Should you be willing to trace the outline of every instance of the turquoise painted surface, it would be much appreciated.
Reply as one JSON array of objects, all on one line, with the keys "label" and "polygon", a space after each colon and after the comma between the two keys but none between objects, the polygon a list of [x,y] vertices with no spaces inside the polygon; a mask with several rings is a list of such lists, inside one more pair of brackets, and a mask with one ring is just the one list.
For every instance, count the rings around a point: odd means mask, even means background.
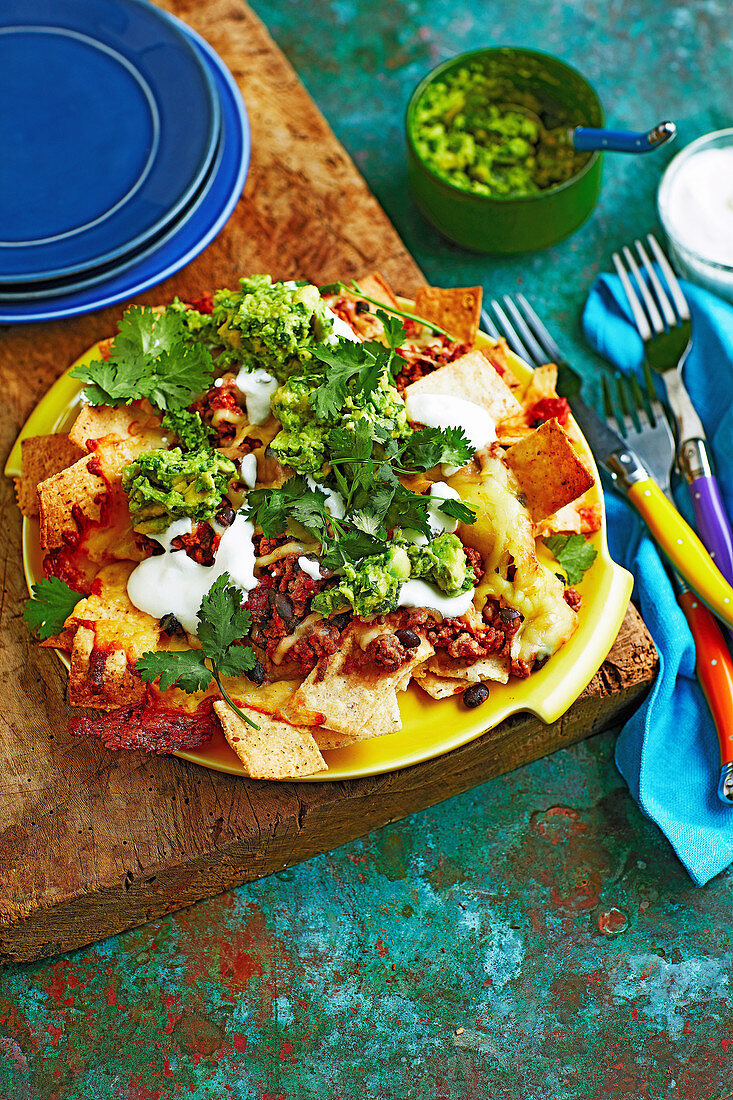
[{"label": "turquoise painted surface", "polygon": [[[251,1100],[621,1100],[639,1097],[725,1100],[731,1096],[733,877],[728,871],[703,890],[694,890],[662,836],[638,813],[612,763],[613,735],[603,735],[292,870],[69,956],[0,975],[0,1100],[166,1100],[178,1097]],[[305,7],[290,0],[257,0],[255,6],[293,62],[431,280],[447,284],[482,283],[491,295],[524,288],[589,372],[596,364],[583,348],[576,324],[588,286],[617,243],[654,226],[654,189],[664,159],[608,160],[601,204],[593,220],[575,237],[544,254],[500,262],[468,255],[443,242],[411,208],[405,192],[401,118],[410,90],[429,66],[476,44],[521,43],[558,53],[594,79],[612,122],[640,128],[666,115],[679,121],[682,140],[731,121],[730,8],[722,1],[661,5],[651,1],[478,3],[433,0],[385,5],[319,0]]]}]

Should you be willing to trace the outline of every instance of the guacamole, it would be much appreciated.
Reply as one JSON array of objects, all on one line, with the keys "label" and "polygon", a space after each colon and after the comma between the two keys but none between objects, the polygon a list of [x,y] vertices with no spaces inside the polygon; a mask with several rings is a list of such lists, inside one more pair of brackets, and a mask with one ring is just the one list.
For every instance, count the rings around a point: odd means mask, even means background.
[{"label": "guacamole", "polygon": [[[273,455],[282,463],[291,467],[300,473],[319,473],[328,461],[328,436],[334,426],[332,422],[319,420],[311,406],[311,397],[318,385],[318,379],[294,375],[276,391],[271,400],[271,411],[282,425],[282,430],[270,444]],[[368,394],[356,393],[346,394],[338,426],[353,429],[358,421],[366,419],[372,427],[378,425],[394,438],[405,439],[411,432],[408,422],[405,404],[385,372]]]},{"label": "guacamole", "polygon": [[190,334],[214,347],[224,348],[217,358],[217,368],[238,370],[243,366],[250,369],[265,369],[281,381],[299,371],[310,358],[310,348],[326,339],[333,332],[333,323],[316,287],[310,284],[296,285],[272,281],[270,275],[257,275],[241,279],[239,291],[224,289],[214,294],[212,315],[205,315],[191,309],[184,314]]},{"label": "guacamole", "polygon": [[204,423],[198,413],[185,410],[175,412],[167,412],[162,419],[162,425],[163,429],[175,435],[179,448],[184,451],[191,452],[209,448],[216,433]]},{"label": "guacamole", "polygon": [[326,616],[350,607],[359,618],[366,619],[390,612],[397,607],[402,584],[409,579],[423,579],[434,584],[450,597],[472,589],[474,582],[473,570],[469,567],[461,542],[455,534],[442,533],[425,546],[406,545],[397,541],[384,553],[365,558],[357,564],[345,563],[338,584],[316,595],[312,601],[312,609]]},{"label": "guacamole", "polygon": [[454,596],[473,587],[474,581],[474,573],[468,562],[460,539],[453,533],[441,533],[426,545],[408,545],[407,551],[410,562],[412,577],[432,582],[448,596]]},{"label": "guacamole", "polygon": [[365,619],[388,612],[396,607],[401,585],[410,577],[410,563],[405,547],[393,544],[386,552],[363,559],[358,565],[346,563],[343,568],[343,575],[336,586],[317,594],[312,601],[312,609],[326,616],[350,606],[356,615]]},{"label": "guacamole", "polygon": [[236,469],[233,463],[218,452],[209,449],[184,454],[179,447],[171,450],[158,450],[144,453],[122,470],[122,486],[129,499],[129,508],[134,530],[147,534],[163,532],[175,519],[190,517],[194,522],[211,520],[218,510],[232,478],[236,476]]},{"label": "guacamole", "polygon": [[461,189],[485,195],[509,197],[535,194],[571,178],[589,158],[589,153],[578,153],[567,138],[567,131],[579,123],[563,105],[541,101],[534,93],[520,90],[508,78],[493,74],[479,61],[473,61],[446,73],[428,84],[415,106],[412,127],[412,135],[418,155],[429,168]]}]

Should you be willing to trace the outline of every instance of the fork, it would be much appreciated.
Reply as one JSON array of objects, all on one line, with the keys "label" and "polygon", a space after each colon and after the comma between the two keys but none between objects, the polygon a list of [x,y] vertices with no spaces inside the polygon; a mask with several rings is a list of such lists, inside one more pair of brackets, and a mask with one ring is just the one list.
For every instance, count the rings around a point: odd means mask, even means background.
[{"label": "fork", "polygon": [[[733,584],[733,536],[707,448],[704,430],[682,380],[682,369],[692,345],[692,326],[689,308],[680,286],[664,253],[653,235],[648,233],[647,240],[668,288],[667,294],[642,242],[637,239],[634,243],[648,282],[644,278],[630,248],[625,246],[613,255],[613,262],[630,306],[636,327],[644,344],[646,361],[663,379],[668,403],[675,417],[678,443],[676,451],[677,463],[688,485],[698,529],[702,539],[723,575]],[[640,293],[635,292],[631,275]]]},{"label": "fork", "polygon": [[[719,742],[721,764],[717,794],[724,803],[733,805],[733,660],[714,617],[705,605],[674,572],[678,602],[688,622],[696,650],[696,671],[712,714]],[[621,428],[630,446],[648,464],[649,472],[656,475],[661,489],[670,499],[670,472],[675,449],[673,437],[663,409],[656,396],[647,364],[645,372],[648,392],[644,394],[635,378],[630,382],[628,395],[618,379],[620,416],[616,414],[607,381],[603,377],[604,411],[611,429]],[[558,367],[558,391],[571,399],[580,395],[581,379],[565,359],[556,343],[526,298],[518,293],[515,300],[505,295],[503,300],[507,312],[496,299],[491,304],[502,332],[516,354],[536,367],[552,360]],[[501,334],[486,311],[482,311],[482,327],[497,340]]]},{"label": "fork", "polygon": [[[696,672],[711,712],[718,737],[721,764],[717,793],[720,800],[729,805],[733,804],[733,659],[714,616],[673,569],[673,580],[677,601],[688,623],[695,644]],[[604,411],[607,421],[612,428],[617,424],[631,447],[642,460],[672,504],[670,480],[671,460],[675,450],[674,440],[664,410],[656,397],[649,366],[645,363],[645,393],[634,378],[629,379],[616,378],[618,402],[615,406],[606,376],[602,380]]]},{"label": "fork", "polygon": [[[569,399],[571,412],[575,412],[599,451],[597,456],[613,479],[616,488],[623,487],[628,498],[640,513],[666,557],[724,623],[733,630],[733,588],[720,572],[700,540],[650,474],[642,460],[615,427],[611,433],[602,417],[581,399],[581,378],[571,367],[527,300],[520,294],[514,299],[505,294],[502,305],[494,299],[491,304],[498,323],[512,349],[523,359],[538,366],[552,360],[559,360],[557,392]],[[652,458],[663,485],[668,485],[675,445],[664,416],[660,415],[654,421],[654,428],[659,427],[652,437],[652,427],[646,432],[648,443],[637,437],[644,452],[652,443],[661,454]],[[499,332],[485,311],[481,316],[486,330],[497,339]],[[647,378],[652,378],[647,367]]]}]

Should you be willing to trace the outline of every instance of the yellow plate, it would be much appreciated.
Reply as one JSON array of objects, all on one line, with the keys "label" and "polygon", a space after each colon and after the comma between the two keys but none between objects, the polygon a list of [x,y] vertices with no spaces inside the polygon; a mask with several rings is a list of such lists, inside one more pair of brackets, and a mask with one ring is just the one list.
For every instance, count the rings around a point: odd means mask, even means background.
[{"label": "yellow plate", "polygon": [[[607,550],[604,510],[601,529],[590,537],[598,556],[577,587],[583,598],[576,633],[545,666],[525,680],[511,679],[507,685],[491,684],[489,700],[476,710],[466,710],[459,696],[434,702],[413,683],[401,697],[403,729],[398,733],[364,741],[353,746],[324,753],[329,769],[306,780],[312,782],[349,779],[373,775],[409,766],[445,753],[482,735],[513,713],[527,710],[548,724],[557,720],[583,691],[607,655],[620,628],[634,583],[631,575],[612,561]],[[80,384],[65,372],[50,389],[26,422],[6,462],[5,476],[20,476],[21,439],[68,429],[79,408]],[[244,775],[243,767],[220,733],[201,750],[175,753],[182,758],[222,772]],[[28,587],[43,576],[37,520],[23,519],[23,564]],[[581,451],[595,473],[598,498],[603,503],[600,481],[591,452],[575,425]],[[528,380],[532,369],[516,356],[510,355],[512,369],[520,380]],[[73,365],[86,364],[100,356],[96,345]],[[492,340],[479,333],[478,346],[491,346]]]}]

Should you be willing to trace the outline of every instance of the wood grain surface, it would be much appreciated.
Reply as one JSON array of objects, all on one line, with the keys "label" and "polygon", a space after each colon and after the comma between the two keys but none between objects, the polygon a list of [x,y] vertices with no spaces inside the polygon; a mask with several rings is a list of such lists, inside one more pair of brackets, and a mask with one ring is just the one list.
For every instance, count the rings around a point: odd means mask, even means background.
[{"label": "wood grain surface", "polygon": [[[3,587],[0,623],[0,676],[3,688],[0,740],[3,762],[0,780],[0,961],[26,961],[87,944],[243,882],[279,870],[587,736],[619,720],[637,704],[654,678],[658,657],[638,614],[631,606],[611,654],[582,697],[561,720],[550,727],[527,715],[517,715],[489,734],[439,760],[377,778],[332,784],[270,784],[221,775],[175,759],[110,753],[97,743],[73,739],[67,731],[66,676],[52,652],[38,650],[20,619],[26,594],[20,555],[20,519],[8,481],[0,486]],[[235,285],[239,273],[268,270],[276,277],[304,276],[318,283],[379,268],[399,292],[411,296],[422,277],[352,163],[258,19],[239,0],[177,0],[167,6],[206,37],[233,71],[246,99],[253,136],[253,159],[243,198],[220,237],[184,271],[136,299],[151,303],[197,296],[218,286]],[[122,306],[77,319],[41,325],[0,327],[0,384],[6,405],[0,428],[3,455],[7,454],[23,421],[55,378],[97,338],[114,331]]]}]

